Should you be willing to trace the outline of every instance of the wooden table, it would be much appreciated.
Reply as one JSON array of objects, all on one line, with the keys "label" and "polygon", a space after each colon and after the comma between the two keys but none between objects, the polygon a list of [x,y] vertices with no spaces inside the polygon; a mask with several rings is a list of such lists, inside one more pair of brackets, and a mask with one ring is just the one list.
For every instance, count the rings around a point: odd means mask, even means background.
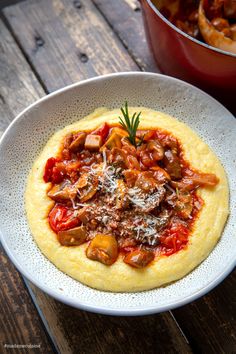
[{"label": "wooden table", "polygon": [[[139,5],[136,0],[32,0],[22,1],[12,0],[13,5],[5,7],[7,0],[0,0],[0,4],[3,8],[0,20],[0,132],[4,131],[15,115],[34,101],[48,93],[67,85],[89,77],[119,71],[144,70],[158,72],[146,44]],[[89,313],[71,308],[49,297],[27,281],[21,276],[1,250],[1,336],[1,352],[22,353],[34,352],[49,353],[55,352],[66,353],[211,353],[236,353],[236,272],[232,273],[223,283],[210,293],[197,301],[176,310],[150,316],[132,318],[120,317],[111,317]],[[25,347],[7,348],[7,345],[25,345]],[[30,344],[36,347],[30,349]]]}]

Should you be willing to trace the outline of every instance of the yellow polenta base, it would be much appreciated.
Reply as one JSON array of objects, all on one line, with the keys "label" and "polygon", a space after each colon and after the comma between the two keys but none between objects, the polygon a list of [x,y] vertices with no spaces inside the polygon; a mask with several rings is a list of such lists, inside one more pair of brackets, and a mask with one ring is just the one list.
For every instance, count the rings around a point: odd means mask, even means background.
[{"label": "yellow polenta base", "polygon": [[33,236],[38,246],[45,256],[62,271],[77,280],[91,287],[102,290],[118,292],[135,292],[155,288],[182,278],[203,261],[215,246],[221,234],[228,215],[228,200],[229,196],[227,180],[224,170],[215,154],[209,148],[188,126],[165,114],[145,108],[135,107],[130,109],[131,113],[142,111],[140,129],[153,129],[160,128],[171,132],[182,143],[186,160],[190,162],[192,167],[204,172],[215,173],[221,181],[216,187],[199,189],[198,193],[204,199],[205,204],[196,223],[188,245],[185,249],[169,257],[165,256],[158,257],[151,265],[143,269],[135,269],[125,264],[120,256],[112,266],[107,266],[87,258],[85,254],[86,244],[74,247],[65,247],[60,245],[55,234],[51,229],[48,223],[48,213],[54,203],[46,194],[50,184],[43,181],[43,174],[46,161],[49,157],[56,156],[59,150],[64,136],[70,132],[75,132],[80,130],[88,131],[96,128],[104,122],[114,124],[118,122],[119,110],[108,111],[105,107],[97,109],[94,113],[54,134],[45,147],[35,162],[29,176],[25,196],[27,216]]}]

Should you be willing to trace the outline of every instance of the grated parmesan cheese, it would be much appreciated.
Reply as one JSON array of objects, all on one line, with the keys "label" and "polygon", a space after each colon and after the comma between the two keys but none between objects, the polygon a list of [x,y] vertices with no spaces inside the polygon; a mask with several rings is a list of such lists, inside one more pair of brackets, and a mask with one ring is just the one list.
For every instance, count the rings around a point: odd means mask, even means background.
[{"label": "grated parmesan cheese", "polygon": [[119,180],[118,176],[121,171],[120,167],[116,168],[113,166],[107,164],[107,159],[106,152],[102,151],[103,162],[99,164],[93,164],[90,168],[90,174],[98,177],[98,190],[102,193],[100,202],[96,203],[95,205],[89,204],[75,203],[75,201],[71,200],[74,209],[78,209],[79,207],[90,206],[93,217],[96,220],[105,227],[110,228],[113,223],[117,221],[119,226],[118,231],[119,236],[124,237],[132,237],[140,243],[144,243],[155,247],[159,242],[159,231],[166,223],[169,216],[156,217],[148,212],[152,210],[158,206],[163,198],[166,191],[162,185],[149,191],[149,193],[144,193],[139,187],[127,188],[126,195],[129,202],[134,205],[136,212],[134,216],[133,211],[127,210],[118,213],[116,207],[116,197],[120,187],[118,182]]}]

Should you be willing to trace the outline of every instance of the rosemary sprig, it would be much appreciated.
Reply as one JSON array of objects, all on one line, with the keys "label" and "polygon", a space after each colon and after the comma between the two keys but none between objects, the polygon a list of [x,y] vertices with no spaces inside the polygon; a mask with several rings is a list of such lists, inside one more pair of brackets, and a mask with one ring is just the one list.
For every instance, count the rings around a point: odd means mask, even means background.
[{"label": "rosemary sprig", "polygon": [[179,198],[179,190],[177,186],[176,188],[176,193],[178,200]]},{"label": "rosemary sprig", "polygon": [[136,134],[138,126],[140,122],[140,118],[141,112],[138,113],[138,115],[136,111],[132,116],[131,118],[129,115],[128,108],[128,104],[126,100],[124,108],[122,107],[121,106],[121,111],[123,115],[123,118],[119,117],[119,122],[122,126],[128,133],[130,135],[126,138],[130,141],[130,143],[136,147],[137,147],[136,138]]}]

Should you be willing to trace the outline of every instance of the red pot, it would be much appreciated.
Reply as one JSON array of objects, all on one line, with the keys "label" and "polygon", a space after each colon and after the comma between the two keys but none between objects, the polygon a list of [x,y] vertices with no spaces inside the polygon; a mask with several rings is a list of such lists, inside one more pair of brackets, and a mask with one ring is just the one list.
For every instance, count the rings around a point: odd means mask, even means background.
[{"label": "red pot", "polygon": [[142,11],[143,15],[146,34],[148,42],[158,66],[164,73],[187,81],[205,90],[214,96],[228,107],[232,111],[236,112],[236,55],[210,46],[191,37],[177,28],[163,16],[150,0],[141,0]]}]

